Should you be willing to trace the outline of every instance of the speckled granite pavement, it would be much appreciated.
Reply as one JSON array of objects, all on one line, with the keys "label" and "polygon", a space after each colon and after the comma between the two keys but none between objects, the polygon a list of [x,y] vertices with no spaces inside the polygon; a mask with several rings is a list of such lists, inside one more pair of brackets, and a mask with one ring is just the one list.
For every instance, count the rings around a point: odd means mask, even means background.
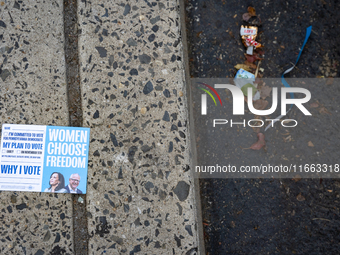
[{"label": "speckled granite pavement", "polygon": [[[83,0],[78,3],[79,54],[84,126],[91,128],[87,202],[89,241],[89,254],[198,254],[198,236],[194,181],[190,171],[191,160],[190,143],[183,57],[183,48],[180,36],[179,2],[174,0],[153,2],[146,1],[89,1]],[[0,61],[1,67],[0,82],[1,98],[0,105],[1,123],[12,123],[68,125],[63,40],[62,1],[1,1],[0,11]],[[51,195],[39,193],[1,192],[0,221],[0,254],[73,254],[72,197],[68,194]]]},{"label": "speckled granite pavement", "polygon": [[[21,124],[68,125],[68,110],[67,106],[64,59],[63,4],[62,0],[54,1],[0,1],[0,124],[6,123]],[[64,251],[72,255],[73,243],[72,214],[72,199],[71,195],[61,194],[56,195],[44,193],[12,192],[0,191],[0,254],[33,254],[40,255],[53,253],[58,254]]]},{"label": "speckled granite pavement", "polygon": [[190,157],[187,116],[186,95],[182,46],[180,35],[179,4],[176,0],[154,2],[144,1],[81,1],[78,11],[78,21],[81,34],[79,43],[80,55],[80,66],[83,107],[84,125],[91,128],[90,156],[87,203],[88,207],[89,248],[90,254],[196,254],[198,243],[196,225],[196,206],[194,201],[193,182],[190,170]]}]

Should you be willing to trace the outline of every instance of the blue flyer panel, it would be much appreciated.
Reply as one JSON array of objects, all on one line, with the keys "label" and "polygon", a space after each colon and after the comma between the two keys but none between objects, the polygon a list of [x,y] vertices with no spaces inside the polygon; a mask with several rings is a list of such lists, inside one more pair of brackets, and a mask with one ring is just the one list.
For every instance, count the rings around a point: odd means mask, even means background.
[{"label": "blue flyer panel", "polygon": [[0,174],[0,190],[15,191],[24,191],[66,193],[86,194],[87,175],[90,132],[90,128],[69,127],[53,126],[2,124],[0,160],[1,169]]}]

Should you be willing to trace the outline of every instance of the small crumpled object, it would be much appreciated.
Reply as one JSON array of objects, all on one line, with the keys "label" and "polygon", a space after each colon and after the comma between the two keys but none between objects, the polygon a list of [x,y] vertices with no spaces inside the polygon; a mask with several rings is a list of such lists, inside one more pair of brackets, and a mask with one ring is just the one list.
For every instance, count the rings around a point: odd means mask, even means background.
[{"label": "small crumpled object", "polygon": [[259,57],[260,56],[256,53],[253,53],[253,55],[249,55],[247,54],[245,55],[248,62],[254,63],[256,60],[263,60],[263,58]]},{"label": "small crumpled object", "polygon": [[264,99],[271,96],[270,95],[270,94],[272,90],[272,88],[265,85],[261,87],[260,92],[261,98]]},{"label": "small crumpled object", "polygon": [[250,67],[245,64],[238,64],[233,67],[239,70],[242,69],[248,71],[252,70],[250,68]]},{"label": "small crumpled object", "polygon": [[259,133],[257,134],[258,138],[258,141],[251,146],[250,149],[257,150],[259,150],[266,145],[265,141],[265,137],[263,133]]},{"label": "small crumpled object", "polygon": [[248,13],[252,16],[256,16],[256,12],[254,7],[249,6],[247,9]]},{"label": "small crumpled object", "polygon": [[247,54],[252,55],[254,49],[262,47],[263,46],[259,43],[255,41],[258,32],[258,28],[254,26],[244,26],[242,25],[240,30],[240,34],[242,39],[243,44],[247,47]]},{"label": "small crumpled object", "polygon": [[248,22],[251,17],[252,17],[250,13],[244,13],[242,16],[243,20],[247,22]]},{"label": "small crumpled object", "polygon": [[263,110],[267,107],[268,103],[268,101],[264,99],[261,99],[254,101],[253,105],[255,109],[259,110]]},{"label": "small crumpled object", "polygon": [[252,38],[247,37],[243,42],[246,47],[251,47],[258,48],[263,47],[262,45],[254,40],[250,39]]},{"label": "small crumpled object", "polygon": [[[259,99],[260,99],[260,94],[258,90],[256,89],[256,85],[254,85],[255,77],[255,75],[243,69],[239,69],[234,79],[234,82],[237,87],[241,89],[244,94],[246,97],[247,95],[247,89],[248,87],[252,87],[253,89],[253,100],[255,101]],[[247,86],[246,89],[242,89],[245,86]],[[246,94],[245,92],[246,90]]]},{"label": "small crumpled object", "polygon": [[242,25],[240,30],[240,34],[243,40],[247,39],[245,38],[251,38],[249,39],[255,40],[257,36],[258,30],[258,28],[254,26],[244,26]]},{"label": "small crumpled object", "polygon": [[242,17],[244,21],[248,22],[250,18],[256,16],[256,12],[254,7],[249,6],[247,10],[248,10],[248,12],[243,14]]},{"label": "small crumpled object", "polygon": [[246,66],[249,68],[256,70],[257,66],[255,64],[248,61],[245,61],[244,64]]},{"label": "small crumpled object", "polygon": [[248,96],[248,88],[252,88],[252,92],[253,96],[252,94],[253,97],[257,91],[256,87],[252,84],[250,83],[245,84],[244,86],[242,86],[241,90],[245,96]]}]

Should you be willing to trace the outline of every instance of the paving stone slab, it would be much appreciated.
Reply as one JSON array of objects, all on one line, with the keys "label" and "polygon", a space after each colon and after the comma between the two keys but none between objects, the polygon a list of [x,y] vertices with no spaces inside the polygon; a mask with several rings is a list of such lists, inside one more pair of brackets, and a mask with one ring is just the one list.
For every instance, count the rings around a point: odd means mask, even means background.
[{"label": "paving stone slab", "polygon": [[198,245],[195,197],[190,167],[191,161],[187,115],[187,106],[182,46],[180,35],[179,2],[171,0],[159,2],[139,1],[79,1],[78,18],[80,32],[79,47],[81,82],[84,125],[91,128],[87,204],[88,208],[89,254],[136,254],[196,254]]},{"label": "paving stone slab", "polygon": [[[0,1],[0,124],[6,123],[19,124],[54,125],[64,126],[68,125],[68,113],[65,74],[63,19],[63,1],[9,1]],[[59,194],[16,192],[4,192],[0,193],[0,254],[51,254],[72,254],[73,246],[72,211],[72,197],[68,194]]]}]

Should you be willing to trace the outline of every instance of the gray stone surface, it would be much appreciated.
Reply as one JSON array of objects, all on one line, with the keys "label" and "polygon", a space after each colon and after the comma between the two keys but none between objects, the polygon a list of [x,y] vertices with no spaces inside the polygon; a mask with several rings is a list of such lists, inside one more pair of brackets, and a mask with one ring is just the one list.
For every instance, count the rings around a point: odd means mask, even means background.
[{"label": "gray stone surface", "polygon": [[87,203],[88,207],[89,254],[136,254],[195,254],[198,246],[195,200],[192,177],[190,171],[190,156],[187,120],[186,91],[184,80],[184,70],[178,4],[175,0],[158,2],[140,1],[79,1],[78,20],[81,33],[79,40],[81,81],[83,106],[84,126],[91,127],[91,135]]},{"label": "gray stone surface", "polygon": [[[8,1],[0,1],[0,122],[16,124],[68,125],[68,119],[65,76],[64,51],[63,16],[62,17],[63,4],[62,0],[54,1]],[[53,251],[59,254],[64,251],[68,254],[72,254],[73,245],[72,214],[72,200],[70,194],[61,194],[10,192],[2,191],[0,195],[0,254],[49,254]]]}]

